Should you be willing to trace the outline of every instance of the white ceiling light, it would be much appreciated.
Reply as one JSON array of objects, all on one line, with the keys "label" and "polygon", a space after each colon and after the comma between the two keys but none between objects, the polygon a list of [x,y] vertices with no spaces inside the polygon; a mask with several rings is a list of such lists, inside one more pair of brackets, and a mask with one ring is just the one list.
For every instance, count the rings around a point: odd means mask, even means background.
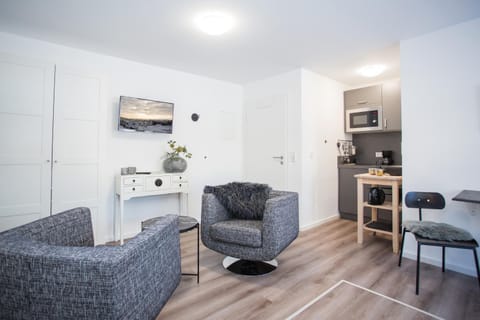
[{"label": "white ceiling light", "polygon": [[375,77],[379,75],[385,71],[386,70],[386,66],[381,64],[376,64],[374,65],[367,65],[357,70],[358,71],[356,72],[365,77]]},{"label": "white ceiling light", "polygon": [[228,31],[232,28],[234,23],[233,18],[229,15],[222,12],[216,11],[212,11],[210,12],[204,12],[199,14],[195,17],[194,22],[197,28],[206,33],[210,35],[219,35],[223,34]]}]

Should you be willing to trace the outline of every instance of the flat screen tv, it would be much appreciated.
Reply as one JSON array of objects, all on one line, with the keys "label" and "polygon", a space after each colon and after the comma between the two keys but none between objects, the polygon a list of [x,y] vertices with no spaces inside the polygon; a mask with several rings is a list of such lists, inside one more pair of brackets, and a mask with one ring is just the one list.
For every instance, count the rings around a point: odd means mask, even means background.
[{"label": "flat screen tv", "polygon": [[173,119],[174,103],[144,99],[125,96],[120,96],[119,109],[119,122],[118,129],[120,131],[135,132],[146,132],[171,134],[173,126]]}]

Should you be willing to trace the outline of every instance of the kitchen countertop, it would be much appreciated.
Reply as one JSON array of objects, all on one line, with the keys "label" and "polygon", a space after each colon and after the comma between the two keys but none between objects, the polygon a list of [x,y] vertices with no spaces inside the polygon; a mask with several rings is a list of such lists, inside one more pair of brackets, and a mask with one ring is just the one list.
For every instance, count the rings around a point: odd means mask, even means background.
[{"label": "kitchen countertop", "polygon": [[[339,162],[338,167],[339,168],[367,168],[365,169],[372,168],[377,168],[380,167],[374,164],[367,165],[369,164],[358,164],[354,163],[346,164],[340,164]],[[387,169],[390,168],[402,168],[402,165],[381,165],[381,168]]]}]

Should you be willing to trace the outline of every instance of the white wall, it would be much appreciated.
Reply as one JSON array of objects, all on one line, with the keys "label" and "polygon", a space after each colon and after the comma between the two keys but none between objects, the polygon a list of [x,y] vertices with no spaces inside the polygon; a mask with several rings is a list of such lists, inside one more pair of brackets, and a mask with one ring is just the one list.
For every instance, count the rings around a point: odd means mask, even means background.
[{"label": "white wall", "polygon": [[[0,33],[0,51],[4,53],[49,61],[53,63],[80,68],[88,73],[101,75],[105,81],[102,92],[104,97],[101,112],[100,145],[101,203],[98,217],[95,217],[97,242],[113,240],[113,220],[114,176],[119,173],[121,167],[136,166],[138,171],[161,171],[162,158],[167,150],[166,141],[173,138],[181,144],[186,144],[194,157],[188,161],[187,173],[190,180],[189,215],[199,218],[200,214],[201,193],[205,184],[218,184],[233,180],[237,180],[242,177],[242,140],[241,136],[243,88],[238,85],[168,69],[151,66],[113,57],[98,54],[4,33]],[[175,102],[174,127],[172,135],[117,132],[118,100],[121,95]],[[177,196],[168,196],[133,199],[127,202],[125,209],[125,234],[132,235],[139,231],[141,221],[151,217],[171,213],[178,213],[178,205]],[[199,122],[191,122],[190,115],[195,112],[201,116]]]},{"label": "white wall", "polygon": [[[401,49],[403,163],[404,191],[438,191],[446,197],[446,208],[439,213],[426,211],[423,219],[445,222],[469,230],[477,240],[480,240],[480,205],[451,201],[452,197],[463,189],[480,190],[480,173],[479,168],[480,146],[480,18],[402,42]],[[447,267],[461,272],[476,275],[472,251],[453,249],[447,249]],[[441,260],[441,250],[437,248],[424,248],[422,252],[422,259],[438,265]],[[408,235],[405,248],[407,256],[416,258],[416,245],[412,236]],[[416,210],[404,208],[404,219],[419,219]]]},{"label": "white wall", "polygon": [[336,143],[337,139],[345,139],[344,126],[343,91],[346,89],[344,85],[328,78],[317,74],[308,70],[302,69],[302,118],[301,122],[302,134],[302,157],[302,192],[303,214],[301,218],[301,224],[303,228],[320,223],[338,215],[338,187],[337,150]]},{"label": "white wall", "polygon": [[288,155],[287,159],[288,185],[286,189],[299,192],[300,212],[300,227],[304,229],[320,223],[332,217],[338,217],[338,199],[337,156],[336,139],[344,139],[343,126],[343,97],[344,85],[304,69],[299,69],[245,85],[244,100],[255,99],[276,95],[288,95],[287,116],[287,154],[295,152],[295,162],[291,162]]}]

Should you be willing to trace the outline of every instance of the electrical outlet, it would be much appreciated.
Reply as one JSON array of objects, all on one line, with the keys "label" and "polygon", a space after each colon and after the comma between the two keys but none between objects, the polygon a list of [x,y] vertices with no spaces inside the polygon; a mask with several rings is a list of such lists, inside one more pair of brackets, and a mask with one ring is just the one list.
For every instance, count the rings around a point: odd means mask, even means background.
[{"label": "electrical outlet", "polygon": [[375,157],[378,158],[382,158],[383,156],[383,152],[379,151],[381,152],[375,152]]}]

